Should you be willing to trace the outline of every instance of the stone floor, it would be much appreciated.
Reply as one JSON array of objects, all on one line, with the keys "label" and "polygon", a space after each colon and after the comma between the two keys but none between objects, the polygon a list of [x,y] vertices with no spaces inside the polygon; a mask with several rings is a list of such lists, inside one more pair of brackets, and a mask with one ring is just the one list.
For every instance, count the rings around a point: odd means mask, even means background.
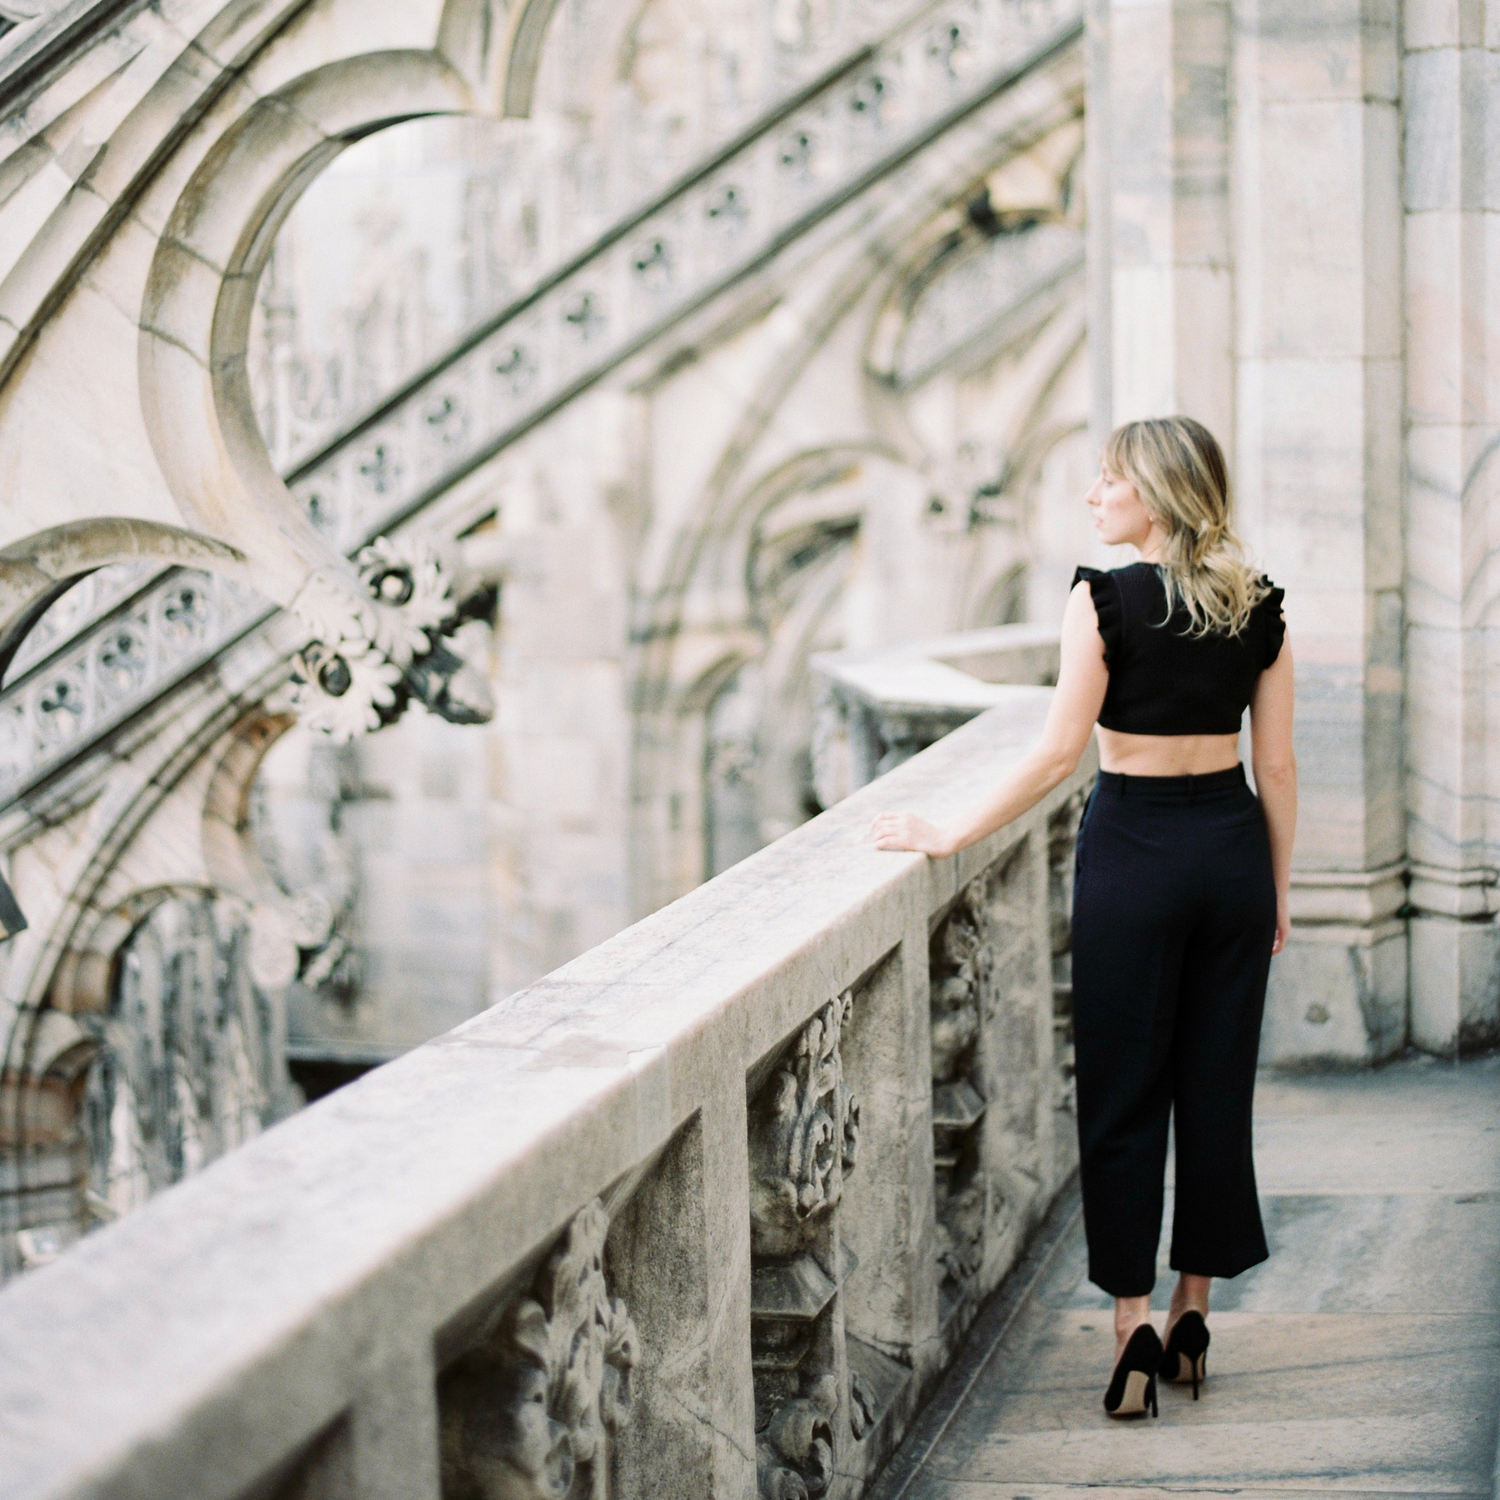
[{"label": "stone floor", "polygon": [[[967,1349],[876,1489],[878,1500],[1048,1500],[1086,1492],[1095,1500],[1146,1493],[1308,1500],[1315,1496],[1496,1496],[1496,1453],[1500,1392],[1500,1057],[1455,1066],[1421,1058],[1364,1074],[1263,1076],[1257,1097],[1257,1163],[1272,1256],[1268,1263],[1215,1290],[1208,1386],[1197,1405],[1186,1388],[1164,1387],[1159,1421],[1111,1422],[1099,1406],[1112,1354],[1108,1300],[1089,1284],[1076,1195],[1059,1207],[1022,1270],[976,1325]],[[1163,1310],[1170,1287],[1164,1238],[1157,1304]]]}]

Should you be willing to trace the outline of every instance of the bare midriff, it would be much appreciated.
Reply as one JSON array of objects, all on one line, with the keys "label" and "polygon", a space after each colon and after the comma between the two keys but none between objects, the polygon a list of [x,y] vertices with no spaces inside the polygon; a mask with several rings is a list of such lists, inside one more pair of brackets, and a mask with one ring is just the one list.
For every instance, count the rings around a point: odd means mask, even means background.
[{"label": "bare midriff", "polygon": [[1101,770],[1135,776],[1169,776],[1202,775],[1231,768],[1239,763],[1238,734],[1148,735],[1109,730],[1101,726],[1097,729]]}]

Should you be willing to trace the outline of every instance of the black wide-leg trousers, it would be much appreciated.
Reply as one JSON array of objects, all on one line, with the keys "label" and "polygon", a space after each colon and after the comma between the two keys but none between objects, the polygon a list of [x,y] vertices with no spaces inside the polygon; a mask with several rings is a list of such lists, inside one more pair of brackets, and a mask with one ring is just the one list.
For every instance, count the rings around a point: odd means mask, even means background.
[{"label": "black wide-leg trousers", "polygon": [[1264,814],[1240,767],[1203,776],[1149,777],[1101,773],[1078,839],[1072,949],[1078,1124],[1090,1280],[1115,1297],[1147,1295],[1153,1288],[1162,1217],[1169,1117],[1175,1118],[1176,1192],[1170,1265],[1180,1273],[1232,1277],[1268,1257],[1253,1169],[1251,1114],[1260,1032],[1276,917],[1274,881]]}]

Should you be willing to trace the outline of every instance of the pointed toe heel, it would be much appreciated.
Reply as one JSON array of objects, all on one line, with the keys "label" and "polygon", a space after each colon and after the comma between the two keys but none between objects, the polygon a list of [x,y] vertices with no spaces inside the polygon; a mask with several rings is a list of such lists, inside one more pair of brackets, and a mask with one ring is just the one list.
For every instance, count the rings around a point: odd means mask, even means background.
[{"label": "pointed toe heel", "polygon": [[1132,1334],[1114,1370],[1112,1378],[1103,1400],[1106,1414],[1118,1418],[1144,1416],[1148,1410],[1154,1418],[1158,1415],[1157,1392],[1157,1374],[1163,1356],[1162,1343],[1151,1324],[1142,1324]]},{"label": "pointed toe heel", "polygon": [[1200,1386],[1206,1378],[1206,1352],[1210,1342],[1210,1335],[1204,1319],[1198,1312],[1191,1310],[1181,1315],[1174,1325],[1164,1351],[1160,1368],[1162,1378],[1176,1384],[1192,1383],[1193,1400],[1199,1399]]}]

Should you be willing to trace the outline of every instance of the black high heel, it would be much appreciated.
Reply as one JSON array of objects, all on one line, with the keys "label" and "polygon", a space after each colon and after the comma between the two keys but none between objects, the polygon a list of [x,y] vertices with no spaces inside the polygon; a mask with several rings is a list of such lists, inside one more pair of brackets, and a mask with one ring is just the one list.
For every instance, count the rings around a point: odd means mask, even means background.
[{"label": "black high heel", "polygon": [[1153,1418],[1158,1415],[1157,1392],[1157,1374],[1163,1355],[1162,1343],[1153,1326],[1145,1322],[1133,1332],[1115,1367],[1111,1381],[1103,1399],[1105,1410],[1110,1416],[1119,1418],[1145,1415],[1148,1407]]},{"label": "black high heel", "polygon": [[1194,1401],[1199,1398],[1199,1385],[1206,1377],[1206,1351],[1210,1342],[1210,1335],[1203,1316],[1194,1310],[1189,1310],[1181,1315],[1174,1324],[1161,1361],[1161,1376],[1174,1383],[1186,1383],[1191,1381]]}]

